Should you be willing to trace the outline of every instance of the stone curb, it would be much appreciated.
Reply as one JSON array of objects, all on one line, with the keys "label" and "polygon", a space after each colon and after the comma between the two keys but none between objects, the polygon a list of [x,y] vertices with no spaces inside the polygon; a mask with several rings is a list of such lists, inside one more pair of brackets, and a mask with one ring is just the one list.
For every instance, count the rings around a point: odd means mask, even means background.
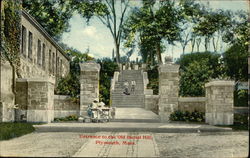
[{"label": "stone curb", "polygon": [[101,132],[144,132],[163,133],[190,133],[209,132],[232,132],[232,129],[230,128],[210,127],[189,128],[162,128],[154,127],[150,128],[146,127],[80,127],[68,126],[70,127],[64,126],[50,126],[38,125],[34,125],[36,132],[80,132],[84,133]]}]

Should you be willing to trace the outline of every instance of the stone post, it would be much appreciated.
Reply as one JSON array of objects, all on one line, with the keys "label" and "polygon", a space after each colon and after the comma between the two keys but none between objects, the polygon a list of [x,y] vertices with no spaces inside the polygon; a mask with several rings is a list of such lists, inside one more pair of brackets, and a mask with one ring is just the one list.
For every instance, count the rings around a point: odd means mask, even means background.
[{"label": "stone post", "polygon": [[27,122],[44,122],[49,123],[54,120],[54,89],[55,79],[53,78],[29,78],[27,79],[17,79],[17,89],[16,102],[21,110],[22,114],[26,115],[26,118]]},{"label": "stone post", "polygon": [[137,64],[134,65],[134,70],[139,70],[139,65]]},{"label": "stone post", "polygon": [[206,102],[206,107],[205,112],[206,110],[205,117],[205,121],[211,125],[232,125],[233,123],[234,113],[233,108],[234,104],[233,100],[234,96],[233,94],[234,90],[234,81],[213,81],[206,84],[205,83],[207,101]]},{"label": "stone post", "polygon": [[169,121],[169,117],[171,113],[178,109],[178,105],[179,85],[179,65],[171,64],[165,64],[159,66],[159,111],[159,115],[162,123],[163,122],[167,122]]},{"label": "stone post", "polygon": [[83,116],[87,116],[87,109],[88,105],[92,103],[95,98],[99,99],[99,79],[100,65],[96,63],[92,62],[88,62],[84,63],[80,63],[81,72],[80,75],[80,115]]},{"label": "stone post", "polygon": [[141,67],[142,70],[146,70],[147,66],[147,64],[142,64]]}]

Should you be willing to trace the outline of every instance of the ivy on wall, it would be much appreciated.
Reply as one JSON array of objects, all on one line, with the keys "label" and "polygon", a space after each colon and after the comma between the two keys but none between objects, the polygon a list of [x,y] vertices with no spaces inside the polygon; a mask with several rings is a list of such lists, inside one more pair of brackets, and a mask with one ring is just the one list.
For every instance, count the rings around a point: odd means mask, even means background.
[{"label": "ivy on wall", "polygon": [[21,78],[20,71],[19,73],[20,67],[20,52],[21,32],[21,1],[17,0],[3,0],[2,3],[3,5],[1,11],[1,61],[7,61],[10,65],[12,67],[13,75],[13,91],[15,94],[15,82],[16,74],[18,78]]}]

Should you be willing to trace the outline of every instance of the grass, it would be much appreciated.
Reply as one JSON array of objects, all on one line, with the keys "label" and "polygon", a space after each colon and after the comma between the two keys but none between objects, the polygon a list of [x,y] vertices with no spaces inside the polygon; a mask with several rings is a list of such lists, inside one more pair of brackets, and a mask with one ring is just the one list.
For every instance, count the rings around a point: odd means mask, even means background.
[{"label": "grass", "polygon": [[4,123],[0,123],[0,140],[6,140],[11,139],[17,137],[19,137],[26,134],[33,132],[36,129],[31,125],[34,125],[34,123],[20,123],[6,122],[2,122]]}]

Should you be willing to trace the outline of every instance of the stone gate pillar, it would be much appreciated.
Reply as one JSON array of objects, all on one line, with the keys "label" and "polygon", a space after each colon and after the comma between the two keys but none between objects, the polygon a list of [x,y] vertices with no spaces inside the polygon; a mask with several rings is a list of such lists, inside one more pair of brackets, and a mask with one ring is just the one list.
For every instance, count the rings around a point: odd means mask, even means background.
[{"label": "stone gate pillar", "polygon": [[159,115],[162,123],[163,122],[167,122],[169,121],[169,117],[171,113],[178,109],[178,105],[179,85],[179,65],[173,64],[163,64],[165,65],[160,65],[158,70],[159,74]]},{"label": "stone gate pillar", "polygon": [[80,115],[83,116],[87,116],[87,112],[86,112],[88,105],[92,103],[95,98],[99,98],[99,79],[100,65],[96,63],[92,62],[88,62],[84,63],[80,63],[80,67],[81,71],[80,76]]},{"label": "stone gate pillar", "polygon": [[234,90],[234,81],[213,81],[206,84],[205,83],[207,102],[206,100],[205,119],[206,123],[208,123],[212,125],[232,125],[233,123],[234,113],[233,108],[234,104],[233,100],[234,96],[233,94]]}]

